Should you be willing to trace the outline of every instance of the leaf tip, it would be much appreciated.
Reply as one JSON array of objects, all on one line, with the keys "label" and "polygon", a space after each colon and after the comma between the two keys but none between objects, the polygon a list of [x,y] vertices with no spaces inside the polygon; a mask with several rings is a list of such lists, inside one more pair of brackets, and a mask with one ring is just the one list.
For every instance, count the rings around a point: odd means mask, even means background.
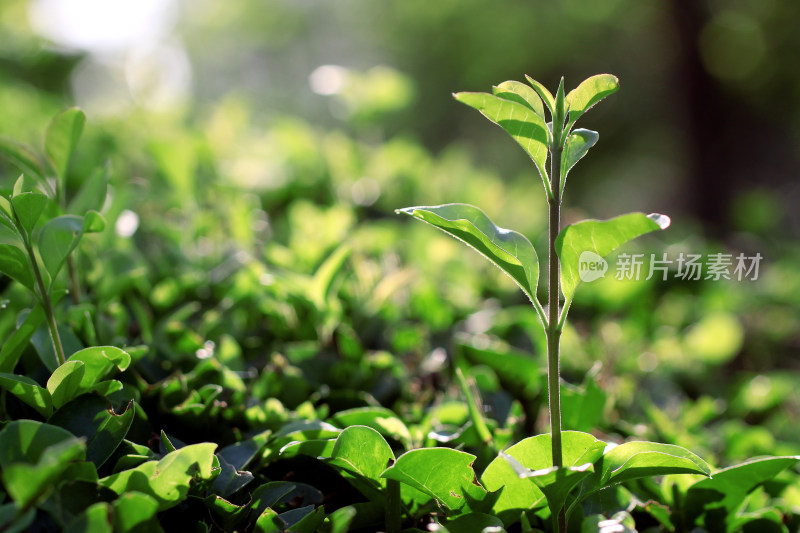
[{"label": "leaf tip", "polygon": [[658,225],[661,230],[665,230],[670,226],[671,222],[671,218],[667,215],[656,213],[652,213],[646,216],[653,221]]}]

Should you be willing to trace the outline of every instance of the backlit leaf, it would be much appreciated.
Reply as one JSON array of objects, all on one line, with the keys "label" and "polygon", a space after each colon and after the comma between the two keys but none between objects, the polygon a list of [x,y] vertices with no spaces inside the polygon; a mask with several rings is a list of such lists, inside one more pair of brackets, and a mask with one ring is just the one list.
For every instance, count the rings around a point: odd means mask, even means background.
[{"label": "backlit leaf", "polygon": [[54,117],[47,130],[45,141],[45,151],[47,156],[62,184],[67,172],[71,157],[79,140],[87,118],[81,109],[73,107],[65,110]]},{"label": "backlit leaf", "polygon": [[462,92],[453,94],[457,100],[478,110],[487,118],[500,126],[525,150],[536,166],[543,181],[545,189],[549,191],[549,184],[546,164],[548,153],[548,129],[542,117],[528,105],[487,93]]},{"label": "backlit leaf", "polygon": [[578,87],[569,92],[566,97],[566,103],[569,109],[569,117],[567,130],[569,130],[578,118],[601,100],[617,91],[619,87],[618,77],[608,74],[600,74],[591,77],[580,83]]},{"label": "backlit leaf", "polygon": [[31,235],[37,222],[47,203],[47,197],[43,194],[32,192],[27,192],[11,197],[11,203],[16,214],[22,226],[27,234]]},{"label": "backlit leaf", "polygon": [[52,398],[53,406],[56,410],[68,402],[79,394],[81,390],[81,383],[84,373],[84,363],[81,361],[69,361],[56,368],[47,383],[47,388]]},{"label": "backlit leaf", "polygon": [[671,222],[667,216],[656,214],[631,213],[603,221],[587,220],[566,226],[557,237],[555,245],[561,266],[561,288],[567,303],[572,300],[576,288],[581,282],[581,262],[600,260],[622,245],[636,237],[654,231],[667,228]]},{"label": "backlit leaf", "polygon": [[529,86],[517,81],[506,81],[493,88],[494,95],[504,99],[520,103],[528,107],[543,119],[545,118],[544,113],[544,108],[542,100],[535,90]]},{"label": "backlit leaf", "polygon": [[538,257],[533,246],[527,238],[518,232],[498,227],[479,208],[466,204],[455,203],[436,206],[420,206],[401,209],[395,212],[407,214],[424,221],[446,232],[472,247],[512,278],[531,300],[535,301],[539,272]]},{"label": "backlit leaf", "polygon": [[53,409],[50,393],[36,382],[28,377],[5,373],[0,373],[0,386],[15,395],[22,401],[34,408],[45,418],[49,417],[52,413]]},{"label": "backlit leaf", "polygon": [[597,142],[599,135],[597,132],[585,129],[576,129],[567,137],[562,155],[560,188],[562,196],[568,174],[571,169],[580,159],[584,157],[590,148]]},{"label": "backlit leaf", "polygon": [[39,237],[39,251],[46,269],[54,280],[69,254],[75,249],[83,234],[102,231],[105,225],[103,217],[98,212],[90,211],[85,216],[63,215],[50,220],[42,227]]},{"label": "backlit leaf", "polygon": [[0,243],[0,272],[17,281],[32,291],[34,291],[34,278],[29,261],[28,256],[18,247],[10,244]]},{"label": "backlit leaf", "polygon": [[472,465],[476,456],[449,448],[423,448],[409,451],[399,457],[394,465],[384,471],[381,477],[402,482],[435,499],[449,512],[461,510],[471,500],[481,501],[486,495],[486,491],[476,480]]},{"label": "backlit leaf", "polygon": [[[531,481],[521,478],[509,462],[502,455],[492,460],[480,479],[488,491],[503,489],[493,508],[494,512],[508,525],[518,520],[521,512],[530,508],[545,505],[545,494]],[[551,468],[553,464],[551,438],[548,433],[527,438],[508,448],[503,454],[513,457],[523,468],[533,471]],[[595,462],[602,454],[606,444],[589,434],[575,431],[563,431],[562,436],[562,463],[568,468]]]}]

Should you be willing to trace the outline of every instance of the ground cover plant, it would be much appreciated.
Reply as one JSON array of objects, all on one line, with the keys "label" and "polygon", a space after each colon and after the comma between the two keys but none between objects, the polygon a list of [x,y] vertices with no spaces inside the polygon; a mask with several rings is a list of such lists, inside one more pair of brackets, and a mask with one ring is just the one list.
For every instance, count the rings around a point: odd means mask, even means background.
[{"label": "ground cover plant", "polygon": [[[597,132],[573,128],[581,114],[617,88],[616,77],[600,74],[567,93],[562,82],[554,96],[535,81],[500,83],[493,94],[459,93],[455,96],[503,127],[529,154],[540,174],[549,206],[547,305],[541,304],[536,249],[524,235],[497,227],[477,208],[462,204],[402,209],[469,243],[515,281],[532,305],[519,305],[494,269],[483,270],[427,228],[401,224],[387,216],[398,204],[452,193],[454,180],[438,188],[430,174],[467,180],[464,197],[477,203],[492,188],[527,205],[531,183],[511,191],[457,158],[441,164],[407,139],[367,147],[345,134],[325,135],[294,121],[276,123],[266,135],[285,150],[284,172],[298,176],[261,195],[226,183],[214,172],[224,140],[205,142],[196,131],[147,133],[93,130],[78,108],[58,113],[44,133],[43,150],[4,137],[0,218],[2,293],[0,368],[0,531],[552,531],[793,531],[800,527],[797,432],[781,413],[792,408],[792,378],[753,371],[728,391],[704,383],[742,348],[717,342],[735,328],[722,310],[751,309],[734,288],[702,285],[694,299],[670,298],[670,288],[646,283],[635,296],[594,282],[581,287],[588,299],[578,299],[582,251],[601,258],[633,237],[663,228],[664,218],[636,214],[560,227],[560,209],[567,174],[598,140]],[[386,185],[374,218],[366,205],[343,203],[334,197],[361,167],[370,167]],[[799,306],[779,283],[752,295],[773,311]],[[673,355],[676,337],[693,359],[667,358],[657,373],[641,370],[641,353]],[[148,183],[122,179],[105,158],[134,174],[153,175]],[[583,339],[565,318],[569,309],[591,330]],[[674,404],[636,391],[644,383],[655,392],[667,388]],[[780,331],[755,321],[767,348]],[[692,324],[686,336],[661,329],[660,318],[676,329]],[[787,262],[779,279],[799,281]],[[209,121],[223,122],[234,113],[224,108]],[[626,336],[623,347],[613,335],[617,322]],[[562,371],[576,385],[559,382]]]}]

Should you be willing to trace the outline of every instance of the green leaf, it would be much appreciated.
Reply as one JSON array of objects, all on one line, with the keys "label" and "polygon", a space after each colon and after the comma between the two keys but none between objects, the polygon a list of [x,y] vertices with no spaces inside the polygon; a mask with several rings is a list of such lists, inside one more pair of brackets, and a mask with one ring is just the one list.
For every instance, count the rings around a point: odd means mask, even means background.
[{"label": "green leaf", "polygon": [[47,197],[43,194],[32,192],[26,192],[11,197],[11,202],[15,213],[27,235],[31,235],[38,220],[47,204]]},{"label": "green leaf", "polygon": [[109,169],[109,165],[107,164],[102,167],[95,170],[84,180],[79,189],[68,205],[67,212],[71,214],[79,215],[83,215],[89,210],[101,211],[105,203],[108,192]]},{"label": "green leaf", "polygon": [[445,508],[448,513],[471,507],[470,502],[483,500],[486,496],[486,490],[477,482],[472,466],[476,456],[449,448],[423,448],[409,451],[398,457],[394,465],[384,471],[381,477],[402,482],[435,499]]},{"label": "green leaf", "polygon": [[281,502],[287,499],[290,494],[296,489],[296,484],[285,481],[274,481],[263,484],[251,492],[251,501],[250,506],[256,515],[260,515],[265,509],[277,506]]},{"label": "green leaf", "polygon": [[214,460],[214,450],[217,445],[213,443],[200,443],[186,446],[168,454],[159,461],[148,461],[133,469],[122,471],[99,480],[100,484],[109,488],[120,495],[130,491],[137,491],[154,497],[159,503],[159,511],[165,510],[178,504],[187,497],[192,480],[212,480],[219,471],[212,471]]},{"label": "green leaf", "polygon": [[229,445],[221,449],[217,454],[220,458],[224,458],[231,465],[238,470],[244,469],[253,459],[260,450],[264,447],[268,440],[271,432],[266,430],[246,440]]},{"label": "green leaf", "polygon": [[330,533],[347,533],[350,529],[350,527],[357,514],[357,510],[352,504],[338,509],[327,516],[325,520],[328,529],[324,530]]},{"label": "green leaf", "polygon": [[45,266],[53,281],[69,255],[73,251],[84,234],[102,231],[105,225],[103,217],[98,212],[90,211],[84,216],[63,215],[50,220],[42,227],[39,237],[39,251]]},{"label": "green leaf", "polygon": [[548,153],[548,129],[542,117],[530,106],[487,93],[462,92],[453,94],[457,100],[478,110],[487,118],[500,126],[525,150],[536,166],[542,179],[549,196],[551,196],[546,164]]},{"label": "green leaf", "polygon": [[135,414],[135,404],[130,400],[120,413],[116,413],[108,400],[100,396],[92,394],[87,394],[79,397],[56,412],[48,422],[62,427],[70,431],[73,435],[86,438],[87,443],[86,458],[98,467],[102,466],[122,442],[131,427]]},{"label": "green leaf", "polygon": [[101,346],[97,347],[91,347],[80,350],[69,357],[67,361],[80,361],[84,363],[84,373],[80,384],[82,389],[88,389],[110,375],[118,371],[123,371],[127,369],[131,362],[131,356],[125,351],[119,348],[111,346]]},{"label": "green leaf", "polygon": [[[492,461],[482,475],[481,481],[488,491],[503,489],[492,510],[500,517],[507,526],[518,520],[521,512],[545,504],[545,495],[536,485],[528,480],[520,478],[510,463],[501,455]],[[565,430],[562,434],[562,459],[565,467],[573,467],[595,462],[602,454],[605,447],[605,443],[586,433]],[[551,468],[553,464],[551,438],[549,434],[544,434],[525,439],[507,449],[504,454],[513,457],[524,468],[535,471]]]},{"label": "green leaf", "polygon": [[552,115],[554,111],[555,107],[555,100],[553,96],[546,87],[537,81],[530,77],[531,76],[525,75],[526,79],[533,88],[541,98],[544,103]]},{"label": "green leaf", "polygon": [[592,463],[588,462],[578,466],[550,467],[538,470],[531,470],[524,467],[514,458],[501,452],[500,456],[509,463],[514,471],[520,478],[531,480],[545,496],[552,516],[556,515],[564,506],[570,493],[578,484],[595,472]]},{"label": "green leaf", "polygon": [[254,530],[257,533],[283,533],[286,529],[287,525],[272,508],[266,508],[257,518]]},{"label": "green leaf", "polygon": [[566,97],[566,102],[569,108],[569,119],[567,129],[568,132],[578,118],[601,100],[617,91],[619,88],[618,78],[610,74],[600,74],[591,77],[585,80],[576,88],[568,93]]},{"label": "green leaf", "polygon": [[87,118],[81,109],[73,107],[65,110],[58,114],[51,122],[46,133],[45,142],[45,152],[56,173],[62,185],[68,170],[70,160],[79,140]]},{"label": "green leaf", "polygon": [[13,463],[22,462],[33,464],[37,463],[47,447],[75,438],[71,433],[60,427],[32,420],[23,419],[10,422],[0,433],[0,467],[4,468]]},{"label": "green leaf", "polygon": [[478,208],[467,204],[455,203],[436,206],[420,206],[401,209],[395,212],[407,214],[424,221],[446,232],[472,247],[512,278],[532,302],[536,302],[536,288],[538,283],[539,269],[538,258],[534,247],[526,237],[517,232],[498,227]]},{"label": "green leaf", "polygon": [[[127,533],[132,531],[136,528],[144,527],[155,518],[158,508],[158,502],[152,497],[146,494],[135,492],[130,492],[120,495],[112,504],[114,510],[113,517],[113,527],[115,532],[122,533]],[[148,531],[153,529],[148,527]]]},{"label": "green leaf", "polygon": [[41,160],[32,149],[27,146],[12,139],[0,136],[0,154],[17,167],[23,172],[34,176],[40,180],[44,179],[45,174]]},{"label": "green leaf", "polygon": [[287,524],[288,531],[295,533],[314,533],[324,520],[325,516],[323,506],[315,508],[312,504],[307,506],[281,513],[279,517],[283,522]]},{"label": "green leaf", "polygon": [[520,103],[528,107],[532,110],[544,120],[544,108],[542,100],[535,90],[529,86],[517,81],[506,81],[493,88],[494,95],[504,99]]},{"label": "green leaf", "polygon": [[595,462],[596,475],[589,483],[586,489],[587,493],[627,481],[640,478],[671,474],[693,474],[710,475],[710,469],[706,462],[693,453],[679,446],[659,443],[640,441],[631,441],[612,448],[603,454],[601,458]]},{"label": "green leaf", "polygon": [[28,377],[5,373],[0,373],[0,386],[15,395],[22,401],[29,405],[38,411],[44,418],[48,418],[53,412],[53,406],[49,392],[44,388],[38,385],[38,383]]},{"label": "green leaf", "polygon": [[0,243],[0,272],[20,283],[35,293],[34,287],[35,283],[34,277],[28,257],[23,250],[12,244]]},{"label": "green leaf", "polygon": [[[45,315],[41,304],[37,303],[30,312],[24,311],[20,314],[21,320],[18,319],[18,327],[6,340],[0,350],[0,371],[7,372],[13,371],[17,364],[22,353],[39,327],[45,321]],[[50,302],[55,305],[55,300]]]},{"label": "green leaf", "polygon": [[58,483],[60,477],[71,465],[73,461],[82,461],[85,455],[83,442],[62,428],[30,420],[19,420],[9,423],[0,433],[0,465],[2,469],[2,479],[8,493],[16,503],[18,509],[22,509],[43,497]]},{"label": "green leaf", "polygon": [[582,261],[599,261],[620,246],[638,236],[661,229],[665,229],[671,224],[668,216],[657,214],[629,213],[605,221],[587,220],[566,226],[557,237],[555,245],[561,264],[561,289],[568,304],[572,300],[575,290],[581,281],[580,267]]},{"label": "green leaf", "polygon": [[345,429],[336,439],[330,458],[328,462],[332,465],[385,486],[385,481],[380,477],[394,459],[394,454],[391,448],[381,435],[374,429],[364,426],[352,426]]},{"label": "green leaf", "polygon": [[215,479],[211,490],[220,496],[226,498],[245,486],[253,480],[254,476],[249,471],[240,471],[226,461],[222,457],[218,456],[220,467],[220,473]]},{"label": "green leaf", "polygon": [[56,369],[48,380],[47,385],[47,389],[51,396],[54,408],[58,409],[75,397],[81,392],[81,382],[83,378],[85,365],[82,361],[67,361]]},{"label": "green leaf", "polygon": [[0,194],[0,223],[12,231],[14,236],[21,237],[13,216],[13,209],[10,201]]},{"label": "green leaf", "polygon": [[689,488],[686,494],[686,514],[692,521],[704,513],[711,513],[725,515],[732,513],[739,507],[749,493],[762,484],[770,480],[788,468],[792,467],[800,461],[800,456],[783,456],[762,458],[749,461],[714,472],[712,477],[698,481]]},{"label": "green leaf", "polygon": [[567,176],[572,167],[582,158],[583,158],[591,147],[597,142],[599,135],[597,132],[585,129],[576,129],[567,137],[562,155],[560,191],[563,196],[563,193]]}]

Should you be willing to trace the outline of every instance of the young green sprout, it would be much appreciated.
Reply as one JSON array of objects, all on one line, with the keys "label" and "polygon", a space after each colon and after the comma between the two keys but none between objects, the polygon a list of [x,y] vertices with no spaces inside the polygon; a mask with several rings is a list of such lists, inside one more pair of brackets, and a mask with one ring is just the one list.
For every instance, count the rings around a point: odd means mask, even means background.
[{"label": "young green sprout", "polygon": [[[552,466],[555,470],[539,481],[545,494],[554,493],[542,487],[573,487],[591,472],[582,465],[565,465],[562,437],[560,391],[560,340],[567,314],[580,281],[581,255],[589,253],[592,257],[603,258],[628,241],[643,234],[667,228],[670,218],[659,214],[632,213],[604,221],[586,220],[561,229],[561,205],[568,173],[599,139],[598,132],[574,127],[578,119],[593,106],[619,89],[618,79],[609,73],[591,76],[566,95],[562,78],[555,96],[536,80],[526,76],[529,85],[515,81],[506,81],[493,88],[493,93],[462,92],[454,94],[455,99],[476,109],[487,118],[504,129],[526,152],[538,171],[549,206],[547,296],[544,304],[538,300],[539,263],[536,251],[528,238],[515,231],[498,227],[479,208],[465,204],[411,207],[397,210],[433,225],[471,246],[513,279],[530,300],[539,318],[547,339],[548,389]],[[566,523],[563,494],[549,497],[556,531],[565,531]],[[570,475],[571,468],[579,469]]]}]

